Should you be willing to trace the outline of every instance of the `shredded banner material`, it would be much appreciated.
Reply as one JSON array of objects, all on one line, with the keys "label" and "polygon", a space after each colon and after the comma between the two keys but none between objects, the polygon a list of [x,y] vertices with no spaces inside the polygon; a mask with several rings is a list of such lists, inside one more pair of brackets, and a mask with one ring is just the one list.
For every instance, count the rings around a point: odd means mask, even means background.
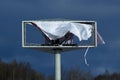
[{"label": "shredded banner material", "polygon": [[36,27],[40,28],[43,33],[51,40],[55,40],[60,38],[66,35],[66,33],[70,32],[71,33],[78,37],[79,41],[86,40],[88,40],[92,35],[92,25],[80,23],[70,22],[57,21],[59,22],[53,21],[48,22],[44,21],[42,22],[40,21],[34,21],[30,23],[34,23]]},{"label": "shredded banner material", "polygon": [[84,55],[84,60],[86,65],[89,66],[88,61],[87,63],[87,58],[86,58],[89,48],[90,47],[88,47],[85,52]]}]

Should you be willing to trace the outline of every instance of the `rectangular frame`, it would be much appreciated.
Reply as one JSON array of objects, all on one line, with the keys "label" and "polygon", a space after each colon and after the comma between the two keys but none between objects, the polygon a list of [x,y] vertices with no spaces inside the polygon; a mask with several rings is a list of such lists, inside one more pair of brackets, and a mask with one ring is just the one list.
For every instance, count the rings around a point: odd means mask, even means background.
[{"label": "rectangular frame", "polygon": [[[65,22],[76,22],[88,24],[92,24],[94,28],[94,44],[92,45],[85,45],[79,46],[81,45],[73,46],[43,46],[39,44],[38,45],[36,44],[37,45],[26,43],[26,23],[28,23],[36,20],[30,20],[28,21],[22,21],[22,47],[27,48],[52,48],[50,49],[59,48],[77,48],[75,49],[79,48],[83,48],[92,47],[97,47],[97,22],[95,21],[80,21],[76,20],[72,21],[63,21]],[[53,21],[57,21],[55,20],[50,20]],[[62,21],[64,20],[60,20]]]}]

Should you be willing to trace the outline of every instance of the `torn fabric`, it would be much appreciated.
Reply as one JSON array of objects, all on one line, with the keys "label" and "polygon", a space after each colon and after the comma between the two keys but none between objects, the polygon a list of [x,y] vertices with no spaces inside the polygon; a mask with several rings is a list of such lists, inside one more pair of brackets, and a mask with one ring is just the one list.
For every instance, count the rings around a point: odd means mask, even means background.
[{"label": "torn fabric", "polygon": [[37,27],[41,29],[44,34],[51,40],[55,40],[60,38],[64,36],[69,32],[73,34],[78,37],[79,41],[84,40],[88,40],[92,35],[92,25],[79,23],[71,22],[64,22],[60,21],[58,22],[54,21],[46,22],[42,21],[44,22],[38,21],[33,21],[32,23],[36,24]]},{"label": "torn fabric", "polygon": [[98,31],[97,34],[97,43],[100,44],[105,44],[105,42],[99,33]]},{"label": "torn fabric", "polygon": [[89,48],[90,47],[88,47],[85,52],[84,55],[84,56],[85,63],[88,67],[89,65],[87,61],[87,58],[86,58]]}]

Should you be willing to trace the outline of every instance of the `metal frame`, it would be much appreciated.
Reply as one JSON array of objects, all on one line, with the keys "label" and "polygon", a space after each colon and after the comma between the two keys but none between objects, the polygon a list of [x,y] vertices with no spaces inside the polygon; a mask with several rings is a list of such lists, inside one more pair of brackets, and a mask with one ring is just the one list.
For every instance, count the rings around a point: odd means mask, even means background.
[{"label": "metal frame", "polygon": [[[36,44],[32,44],[26,43],[26,23],[28,23],[36,20],[31,20],[27,21],[22,21],[22,47],[27,48],[40,49],[44,51],[47,51],[43,49],[48,49],[49,50],[57,48],[62,49],[64,49],[61,51],[65,51],[71,49],[77,49],[82,48],[93,47],[97,47],[97,22],[95,21],[77,21],[79,20],[75,21],[77,20],[73,21],[63,21],[66,22],[77,22],[89,24],[89,23],[93,23],[93,28],[94,26],[93,30],[94,28],[94,44],[92,45],[85,45],[79,46],[81,45],[73,46],[44,46]],[[50,50],[49,52],[51,52]],[[54,19],[54,21],[55,21],[55,20]],[[50,21],[49,20],[49,22],[50,22]],[[52,52],[53,52],[53,51],[52,50]]]}]

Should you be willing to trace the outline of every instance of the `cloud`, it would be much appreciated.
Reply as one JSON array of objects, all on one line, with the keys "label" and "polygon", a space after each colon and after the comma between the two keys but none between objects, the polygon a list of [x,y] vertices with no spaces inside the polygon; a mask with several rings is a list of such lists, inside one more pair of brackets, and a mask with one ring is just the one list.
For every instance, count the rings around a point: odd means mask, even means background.
[{"label": "cloud", "polygon": [[[76,0],[78,1],[65,0],[53,1],[55,0],[49,1],[44,0],[38,1],[39,0],[32,1],[34,0],[27,1],[29,0],[21,1],[16,1],[12,0],[14,1],[2,1],[2,3],[0,4],[3,11],[11,13],[20,13],[17,15],[23,15],[23,13],[27,13],[28,15],[31,14],[35,16],[41,15],[42,14],[43,16],[43,13],[47,15],[52,15],[50,16],[56,15],[54,16],[58,15],[73,16],[77,16],[75,15],[80,16],[78,15],[84,16],[82,15],[87,16],[115,16],[120,14],[120,8],[119,10],[120,6],[118,5],[113,5],[109,3],[107,5],[105,1],[102,2],[104,3],[95,3],[94,4],[95,0],[88,2],[90,1],[84,2],[85,1],[80,1]],[[11,9],[11,11],[7,10],[10,9]]]},{"label": "cloud", "polygon": [[[71,5],[63,5],[59,7],[60,6],[56,6],[55,9],[53,7],[54,11],[60,12],[59,13],[64,11],[66,14],[77,15],[84,15],[88,16],[86,15],[91,16],[89,15],[94,16],[112,16],[119,15],[120,13],[120,9],[119,11],[120,6],[112,5],[114,6],[108,5],[98,5],[96,4],[92,5],[88,5],[80,4],[78,5],[75,4]],[[57,9],[58,8],[60,9]]]}]

